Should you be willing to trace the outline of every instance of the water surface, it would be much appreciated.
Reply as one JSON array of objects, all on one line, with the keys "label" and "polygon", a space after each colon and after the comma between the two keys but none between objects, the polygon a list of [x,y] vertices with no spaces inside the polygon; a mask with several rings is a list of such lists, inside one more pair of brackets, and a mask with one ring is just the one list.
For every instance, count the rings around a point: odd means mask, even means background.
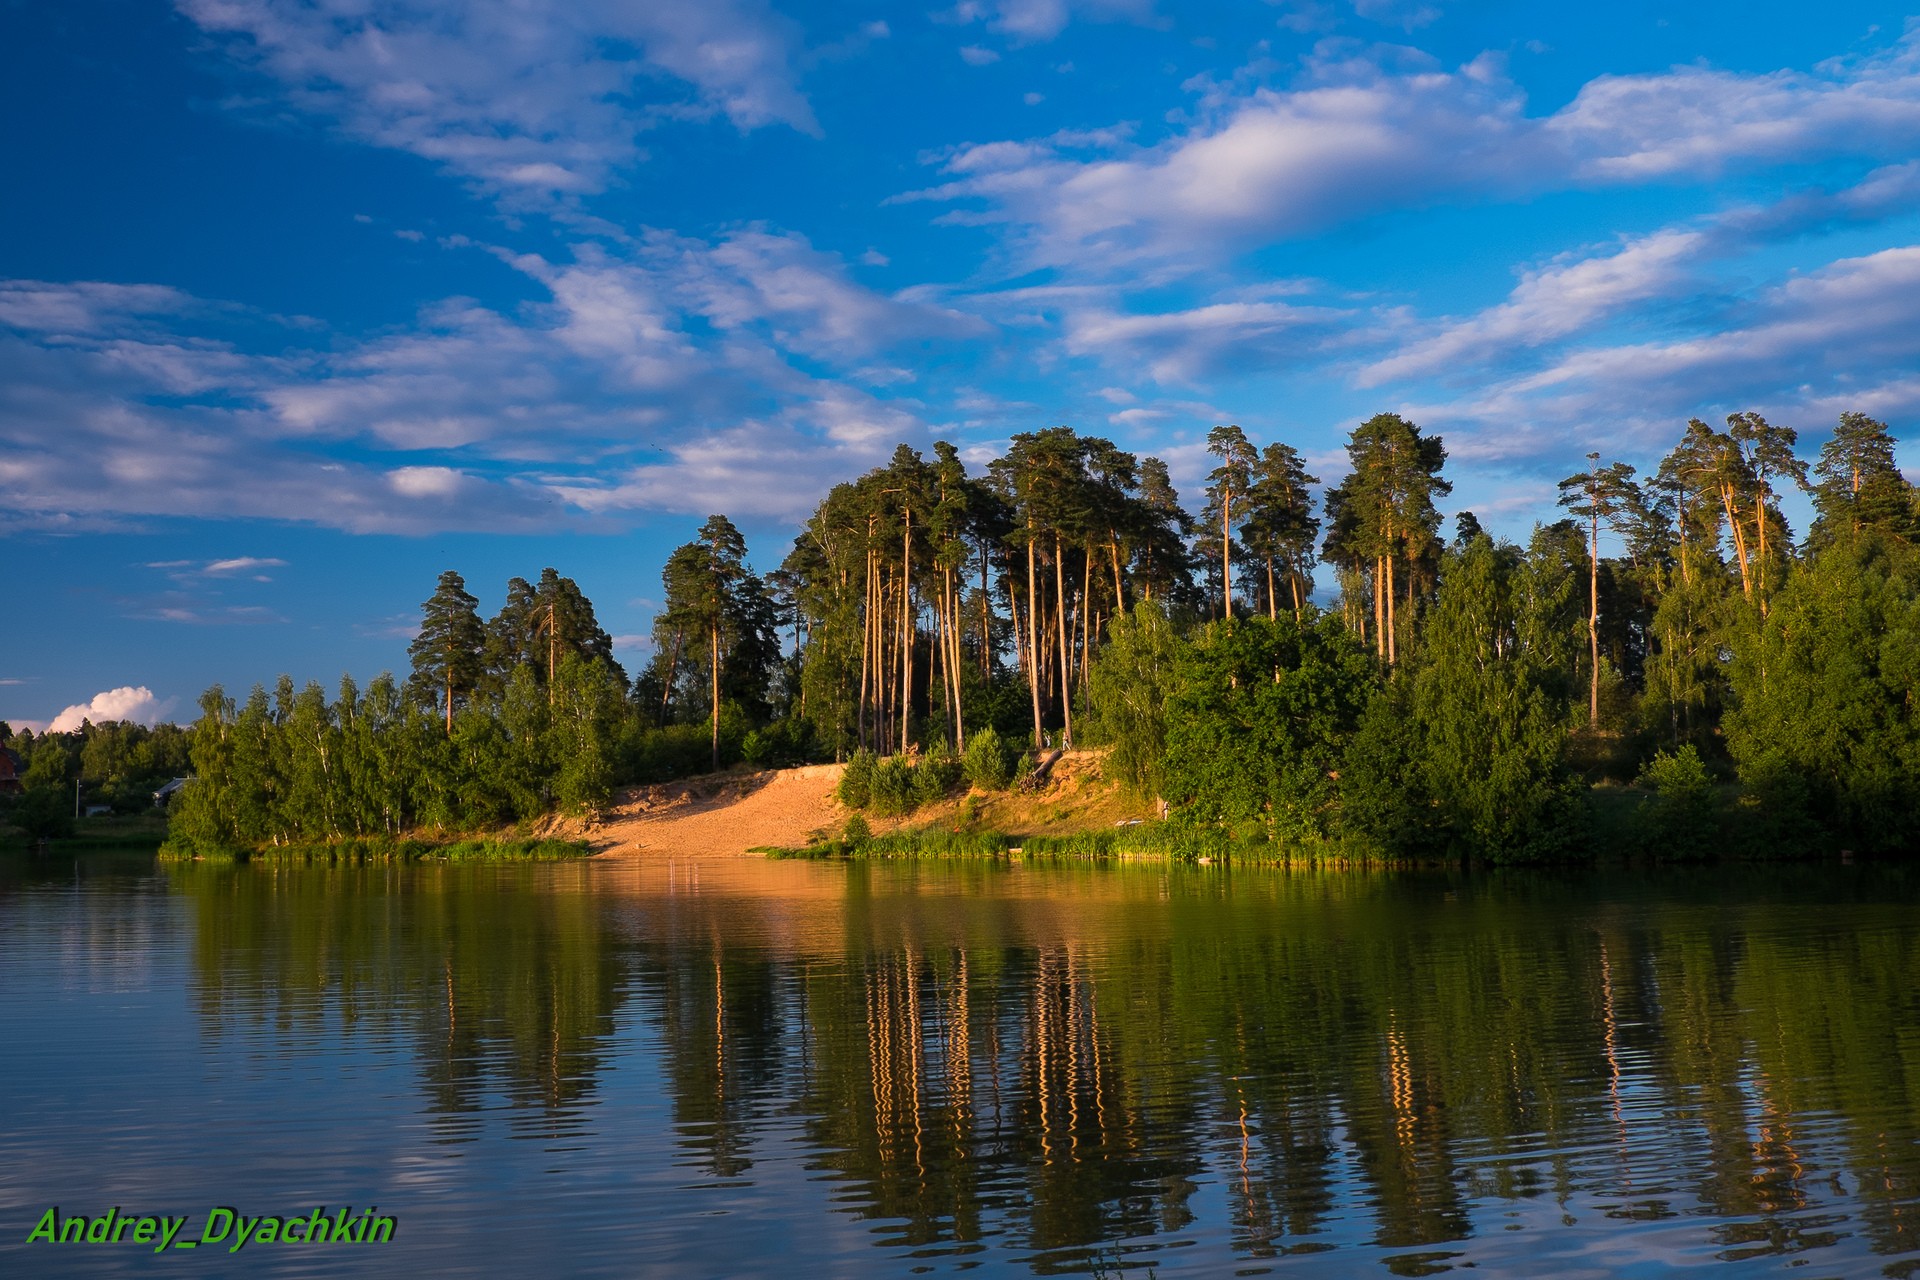
[{"label": "water surface", "polygon": [[[473,866],[154,868],[148,860],[91,859],[0,871],[0,1274],[737,1276],[958,1274],[1376,1274],[1920,1276],[1920,887],[1896,870],[1823,867],[1571,875],[1288,874],[1207,868],[719,862]],[[274,1216],[375,1206],[400,1224],[391,1246],[260,1245],[154,1256],[142,1246],[22,1246],[38,1215],[56,1203],[64,1213],[187,1214],[191,1236],[214,1205]]]}]

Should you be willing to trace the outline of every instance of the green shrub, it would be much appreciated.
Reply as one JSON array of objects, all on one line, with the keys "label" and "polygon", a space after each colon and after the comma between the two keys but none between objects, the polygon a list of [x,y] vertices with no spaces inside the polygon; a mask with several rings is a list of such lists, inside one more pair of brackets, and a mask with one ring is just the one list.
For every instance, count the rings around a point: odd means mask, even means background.
[{"label": "green shrub", "polygon": [[1013,780],[1014,760],[1008,743],[989,725],[977,731],[967,744],[963,766],[966,779],[974,786],[984,791],[1004,791]]},{"label": "green shrub", "polygon": [[864,749],[856,751],[845,767],[836,789],[836,797],[840,803],[853,810],[861,810],[868,807],[872,799],[872,787],[876,764],[874,754]]},{"label": "green shrub", "polygon": [[815,733],[812,722],[796,717],[790,717],[747,732],[742,744],[742,757],[755,768],[784,768],[805,764],[814,753]]},{"label": "green shrub", "polygon": [[72,835],[74,826],[70,796],[49,790],[32,790],[21,796],[14,804],[11,815],[11,822],[29,839],[44,839],[63,838]]},{"label": "green shrub", "polygon": [[871,828],[863,816],[856,812],[849,817],[843,829],[842,840],[850,847],[857,848],[873,838]]},{"label": "green shrub", "polygon": [[1642,803],[1638,815],[1642,844],[1650,852],[1671,856],[1703,855],[1715,846],[1716,806],[1715,783],[1693,745],[1687,744],[1674,753],[1660,751],[1642,768],[1638,781],[1653,793]]},{"label": "green shrub", "polygon": [[945,799],[963,780],[964,764],[944,751],[927,756],[914,771],[914,798],[918,805],[930,805]]},{"label": "green shrub", "polygon": [[869,807],[880,816],[897,816],[911,811],[916,805],[914,768],[905,757],[894,756],[879,762],[873,769],[870,790]]}]

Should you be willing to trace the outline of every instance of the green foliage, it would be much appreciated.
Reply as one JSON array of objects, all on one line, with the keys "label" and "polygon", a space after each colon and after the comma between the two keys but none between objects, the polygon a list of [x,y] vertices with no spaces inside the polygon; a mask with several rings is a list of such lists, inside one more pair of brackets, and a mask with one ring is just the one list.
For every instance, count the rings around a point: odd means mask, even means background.
[{"label": "green foliage", "polygon": [[1675,752],[1659,751],[1642,769],[1638,781],[1653,794],[1642,802],[1637,818],[1643,848],[1652,854],[1678,858],[1699,857],[1716,849],[1717,806],[1715,782],[1695,748],[1689,743]]},{"label": "green foliage", "polygon": [[785,768],[804,764],[818,757],[817,732],[814,720],[791,716],[750,731],[744,737],[741,749],[742,757],[756,768]]},{"label": "green foliage", "polygon": [[1138,601],[1131,613],[1114,618],[1108,643],[1093,663],[1088,674],[1091,740],[1109,744],[1108,767],[1135,798],[1150,798],[1163,793],[1167,734],[1166,704],[1183,648],[1163,608],[1151,600]]},{"label": "green foliage", "polygon": [[1410,682],[1400,682],[1377,690],[1359,721],[1340,768],[1341,817],[1343,830],[1396,857],[1413,858],[1438,857],[1446,845],[1443,819],[1429,790],[1423,783],[1426,745],[1414,718]]},{"label": "green foliage", "polygon": [[1877,852],[1911,849],[1920,837],[1920,721],[1913,708],[1913,690],[1920,685],[1920,559],[1907,547],[1870,532],[1842,540],[1791,579],[1773,600],[1768,616],[1736,646],[1731,683],[1733,702],[1725,721],[1727,746],[1749,791],[1783,821],[1801,812],[1845,840]]},{"label": "green foliage", "polygon": [[[1917,492],[1899,473],[1886,425],[1848,413],[1812,471],[1818,520],[1805,550],[1796,549],[1778,497],[1809,478],[1792,430],[1737,412],[1720,432],[1696,420],[1644,484],[1623,464],[1590,468],[1562,485],[1573,521],[1537,528],[1526,551],[1489,541],[1469,514],[1450,553],[1438,537],[1445,445],[1390,412],[1357,425],[1346,448],[1352,469],[1312,511],[1313,480],[1294,449],[1216,427],[1207,526],[1196,531],[1163,464],[1063,426],[1018,435],[978,481],[944,441],[931,461],[903,445],[887,465],[831,490],[774,576],[752,574],[740,530],[716,514],[667,561],[653,660],[629,689],[584,593],[555,570],[509,582],[504,606],[484,628],[461,576],[447,572],[426,604],[410,682],[260,687],[239,704],[213,688],[192,731],[120,725],[8,739],[30,774],[25,811],[56,825],[77,774],[88,802],[138,810],[158,780],[193,774],[171,811],[178,838],[211,849],[459,832],[604,807],[623,782],[664,780],[745,760],[764,769],[857,750],[839,789],[849,808],[899,815],[948,795],[962,778],[995,791],[1032,772],[1015,744],[1063,736],[1110,744],[1105,769],[1137,797],[1166,796],[1188,855],[1374,857],[1531,861],[1580,853],[1584,838],[1566,728],[1584,722],[1579,759],[1613,779],[1630,777],[1656,742],[1674,747],[1650,766],[1649,839],[1677,850],[1702,828],[1676,763],[1732,754],[1746,792],[1729,809],[1728,839],[1797,850],[1827,839],[1889,852],[1920,843],[1920,742],[1906,701],[1920,670]],[[1306,604],[1316,527],[1339,584],[1338,623]],[[1210,629],[1230,570],[1240,608],[1268,618]],[[1600,557],[1603,524],[1625,542],[1625,558]],[[1213,578],[1212,604],[1194,579],[1197,565]]]},{"label": "green foliage", "polygon": [[965,769],[961,761],[942,751],[937,751],[922,759],[913,772],[913,798],[917,804],[923,806],[937,803],[947,798],[963,781]]},{"label": "green foliage", "polygon": [[477,600],[467,591],[462,575],[450,570],[441,574],[434,594],[422,605],[422,627],[409,649],[412,665],[411,691],[417,700],[430,705],[439,705],[449,733],[457,704],[474,690],[484,671],[485,629],[477,613]]},{"label": "green foliage", "polygon": [[1015,760],[1013,754],[1004,738],[991,725],[974,732],[969,738],[963,764],[966,779],[975,787],[983,791],[1003,791],[1012,783]]},{"label": "green foliage", "polygon": [[71,798],[57,791],[44,789],[30,789],[15,801],[8,815],[9,820],[26,837],[33,840],[65,838],[73,834],[74,824]]},{"label": "green foliage", "polygon": [[856,811],[866,809],[872,801],[872,792],[876,763],[876,757],[864,748],[855,752],[844,768],[836,788],[836,797],[843,806]]},{"label": "green foliage", "polygon": [[899,816],[913,810],[917,802],[913,765],[904,757],[894,756],[880,761],[874,768],[870,788],[869,808],[876,814],[883,817]]},{"label": "green foliage", "polygon": [[745,538],[725,515],[709,516],[693,541],[674,550],[662,572],[665,606],[654,621],[656,661],[664,660],[667,669],[656,677],[664,705],[671,706],[676,698],[685,710],[704,706],[710,729],[710,767],[717,772],[727,754],[722,710],[728,702],[764,711],[766,692],[780,651],[773,633],[773,603],[766,583],[747,566]]},{"label": "green foliage", "polygon": [[1449,552],[1443,565],[1446,583],[1429,621],[1419,665],[1371,707],[1348,755],[1343,813],[1351,829],[1396,856],[1445,856],[1496,862],[1530,862],[1568,856],[1579,848],[1583,833],[1577,789],[1566,763],[1565,706],[1550,695],[1529,632],[1554,642],[1558,628],[1527,624],[1528,599],[1514,590],[1528,579],[1513,553],[1481,535],[1463,549]]},{"label": "green foliage", "polygon": [[1379,681],[1374,661],[1336,619],[1312,612],[1302,621],[1287,613],[1276,620],[1258,618],[1204,628],[1177,662],[1177,682],[1166,701],[1165,795],[1171,807],[1189,821],[1209,823],[1257,823],[1278,839],[1314,839],[1331,834],[1338,772],[1346,744]]}]

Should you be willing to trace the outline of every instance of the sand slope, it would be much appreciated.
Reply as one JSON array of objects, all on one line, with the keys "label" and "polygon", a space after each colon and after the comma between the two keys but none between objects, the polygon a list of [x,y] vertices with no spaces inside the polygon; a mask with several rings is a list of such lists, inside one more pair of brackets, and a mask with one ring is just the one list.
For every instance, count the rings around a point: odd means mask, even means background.
[{"label": "sand slope", "polygon": [[801,847],[818,831],[843,825],[846,815],[831,798],[843,765],[817,765],[787,770],[709,776],[678,783],[632,789],[622,794],[613,812],[594,827],[588,837],[597,854],[610,858],[649,858],[659,856],[738,856],[757,846]]}]

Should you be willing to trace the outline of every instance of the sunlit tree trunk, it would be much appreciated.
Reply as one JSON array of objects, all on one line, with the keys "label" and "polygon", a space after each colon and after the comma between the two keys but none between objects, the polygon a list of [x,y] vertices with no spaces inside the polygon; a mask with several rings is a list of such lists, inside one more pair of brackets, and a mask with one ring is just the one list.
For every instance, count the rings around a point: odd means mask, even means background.
[{"label": "sunlit tree trunk", "polygon": [[868,715],[869,689],[873,652],[874,586],[874,555],[869,547],[866,558],[866,573],[865,596],[862,620],[863,641],[857,722],[860,744],[863,749],[869,748]]},{"label": "sunlit tree trunk", "polygon": [[1741,521],[1732,484],[1723,480],[1719,486],[1724,511],[1734,539],[1736,553],[1742,578],[1743,594],[1750,600],[1753,594],[1745,532]]},{"label": "sunlit tree trunk", "polygon": [[911,507],[906,507],[903,540],[903,573],[901,583],[901,651],[900,726],[900,748],[904,751],[909,743],[913,644],[913,630],[911,576],[912,553],[911,540]]},{"label": "sunlit tree trunk", "polygon": [[1229,620],[1232,616],[1230,563],[1230,517],[1232,494],[1230,487],[1224,487],[1222,494],[1222,576],[1223,618]]},{"label": "sunlit tree trunk", "polygon": [[1591,670],[1590,677],[1590,726],[1598,728],[1599,664],[1597,573],[1598,561],[1598,509],[1597,501],[1592,518],[1590,541],[1590,608],[1589,623]]},{"label": "sunlit tree trunk", "polygon": [[1386,594],[1386,627],[1385,634],[1386,654],[1389,665],[1394,665],[1397,661],[1397,639],[1395,565],[1395,559],[1390,553],[1386,558],[1387,587]]},{"label": "sunlit tree trunk", "polygon": [[1384,590],[1386,557],[1377,555],[1375,563],[1373,577],[1373,617],[1375,632],[1375,644],[1377,655],[1384,660],[1387,654],[1385,636],[1385,611]]},{"label": "sunlit tree trunk", "polygon": [[1028,596],[1027,606],[1028,638],[1028,679],[1032,701],[1034,744],[1036,751],[1043,746],[1043,739],[1037,621],[1038,611],[1036,566],[1035,561],[1035,536],[1031,516],[1028,522],[1027,557]]},{"label": "sunlit tree trunk", "polygon": [[1084,688],[1091,656],[1091,643],[1092,637],[1090,600],[1092,551],[1090,547],[1086,550],[1083,568],[1083,587],[1078,607],[1081,623],[1081,638],[1079,668],[1079,683]]},{"label": "sunlit tree trunk", "polygon": [[711,761],[713,771],[717,772],[720,767],[719,733],[720,711],[720,653],[719,628],[717,623],[710,629],[711,639],[712,668]]},{"label": "sunlit tree trunk", "polygon": [[1056,614],[1061,661],[1060,682],[1063,722],[1062,747],[1071,746],[1070,673],[1064,587],[1063,550],[1059,534],[1055,532],[1055,570],[1057,603]]}]

